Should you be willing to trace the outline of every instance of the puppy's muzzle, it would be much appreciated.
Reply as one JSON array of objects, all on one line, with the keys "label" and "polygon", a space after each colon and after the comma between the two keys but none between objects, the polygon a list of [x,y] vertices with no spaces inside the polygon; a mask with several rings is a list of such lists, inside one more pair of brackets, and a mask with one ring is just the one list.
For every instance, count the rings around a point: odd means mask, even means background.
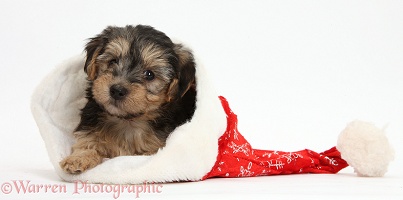
[{"label": "puppy's muzzle", "polygon": [[128,90],[123,86],[119,84],[115,84],[110,87],[110,95],[113,99],[117,100],[121,100],[125,98],[127,96],[128,92]]}]

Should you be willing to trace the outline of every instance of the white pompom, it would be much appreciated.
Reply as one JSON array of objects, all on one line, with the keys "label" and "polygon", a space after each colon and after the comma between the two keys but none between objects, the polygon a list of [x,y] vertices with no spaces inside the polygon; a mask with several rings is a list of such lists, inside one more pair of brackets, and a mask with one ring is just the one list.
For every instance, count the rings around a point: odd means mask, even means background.
[{"label": "white pompom", "polygon": [[389,143],[387,138],[383,131],[371,123],[360,121],[354,121],[349,123],[339,136],[338,141],[337,148],[341,153],[342,158],[347,161],[348,164],[353,167],[356,173],[360,176],[369,176],[374,177],[383,176],[387,171],[388,165],[394,158],[394,153],[393,149]]}]

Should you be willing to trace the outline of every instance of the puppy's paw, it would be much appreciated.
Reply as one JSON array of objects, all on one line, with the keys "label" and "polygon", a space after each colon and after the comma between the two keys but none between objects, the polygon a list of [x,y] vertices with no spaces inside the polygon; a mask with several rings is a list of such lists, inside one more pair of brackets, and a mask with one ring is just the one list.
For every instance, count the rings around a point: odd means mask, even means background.
[{"label": "puppy's paw", "polygon": [[100,156],[98,155],[94,155],[94,153],[92,152],[86,152],[88,153],[84,153],[78,154],[74,153],[64,159],[59,163],[62,169],[66,172],[72,174],[77,174],[81,173],[98,165],[102,160]]}]

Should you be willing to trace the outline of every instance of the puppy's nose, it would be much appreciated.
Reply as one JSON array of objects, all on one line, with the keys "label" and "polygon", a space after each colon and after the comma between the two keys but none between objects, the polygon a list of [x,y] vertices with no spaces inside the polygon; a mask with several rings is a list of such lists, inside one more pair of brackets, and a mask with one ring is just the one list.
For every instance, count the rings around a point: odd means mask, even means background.
[{"label": "puppy's nose", "polygon": [[121,100],[128,94],[128,90],[124,87],[123,86],[118,84],[115,84],[110,87],[110,95],[113,99],[117,100]]}]

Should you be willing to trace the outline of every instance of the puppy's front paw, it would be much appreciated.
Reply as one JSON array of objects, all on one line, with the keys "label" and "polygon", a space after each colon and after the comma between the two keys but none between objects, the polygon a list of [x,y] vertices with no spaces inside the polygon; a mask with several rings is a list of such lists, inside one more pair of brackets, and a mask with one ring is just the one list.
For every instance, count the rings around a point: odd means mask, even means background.
[{"label": "puppy's front paw", "polygon": [[66,172],[72,174],[78,174],[83,172],[94,167],[100,163],[102,159],[101,159],[99,155],[94,155],[94,153],[92,152],[87,152],[79,154],[74,153],[64,159],[59,163],[62,169]]}]

